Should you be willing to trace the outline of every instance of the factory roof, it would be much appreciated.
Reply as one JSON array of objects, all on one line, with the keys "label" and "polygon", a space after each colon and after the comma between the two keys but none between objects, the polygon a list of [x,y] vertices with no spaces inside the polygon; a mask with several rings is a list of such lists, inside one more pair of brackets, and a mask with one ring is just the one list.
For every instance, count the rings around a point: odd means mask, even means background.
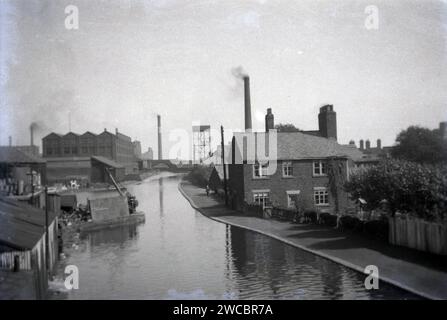
[{"label": "factory roof", "polygon": [[0,162],[5,163],[27,164],[40,163],[45,163],[45,160],[37,156],[32,155],[28,153],[26,153],[13,146],[9,147],[10,146],[0,146]]},{"label": "factory roof", "polygon": [[110,167],[117,168],[122,168],[124,167],[120,164],[114,161],[109,159],[102,156],[92,156],[91,158],[106,165]]}]

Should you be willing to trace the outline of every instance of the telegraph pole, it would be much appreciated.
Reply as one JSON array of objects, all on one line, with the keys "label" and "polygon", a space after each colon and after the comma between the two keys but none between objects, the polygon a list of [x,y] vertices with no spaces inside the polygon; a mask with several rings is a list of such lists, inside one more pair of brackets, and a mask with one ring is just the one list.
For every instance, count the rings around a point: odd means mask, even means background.
[{"label": "telegraph pole", "polygon": [[45,251],[46,255],[46,268],[48,273],[50,269],[50,263],[49,247],[50,249],[49,242],[49,212],[48,207],[49,203],[48,198],[48,188],[49,187],[45,186],[45,242],[46,246]]},{"label": "telegraph pole", "polygon": [[222,161],[224,177],[224,183],[225,201],[225,205],[228,206],[228,197],[227,184],[227,180],[225,163],[225,159],[224,142],[224,129],[222,125],[221,128],[221,149],[222,149],[221,153],[222,157]]}]

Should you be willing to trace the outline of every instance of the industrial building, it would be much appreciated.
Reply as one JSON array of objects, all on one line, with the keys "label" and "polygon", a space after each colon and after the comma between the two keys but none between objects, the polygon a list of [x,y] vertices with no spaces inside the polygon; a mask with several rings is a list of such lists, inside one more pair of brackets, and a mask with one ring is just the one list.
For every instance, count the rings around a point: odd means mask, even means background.
[{"label": "industrial building", "polygon": [[125,168],[121,164],[102,156],[92,156],[90,157],[73,157],[51,158],[46,159],[47,168],[46,173],[46,177],[49,184],[59,183],[66,184],[73,180],[75,180],[80,186],[87,186],[93,183],[111,183],[110,179],[106,171],[107,168],[117,181],[122,181],[125,177]]},{"label": "industrial building", "polygon": [[137,169],[137,159],[134,152],[135,146],[132,142],[131,138],[121,133],[116,129],[115,135],[105,129],[102,133],[98,135],[88,131],[81,135],[72,132],[62,135],[53,132],[46,136],[42,139],[43,153],[43,157],[48,160],[50,172],[54,172],[56,167],[65,167],[68,173],[70,170],[76,173],[79,169],[81,175],[85,176],[85,168],[90,167],[87,163],[94,156],[112,160],[115,168],[122,165],[125,174],[129,174],[134,173]]},{"label": "industrial building", "polygon": [[43,206],[41,194],[42,194],[42,187],[46,182],[46,161],[38,156],[34,156],[30,154],[22,152],[19,148],[14,147],[0,146],[0,196],[5,196],[23,201],[30,202],[39,207]]}]

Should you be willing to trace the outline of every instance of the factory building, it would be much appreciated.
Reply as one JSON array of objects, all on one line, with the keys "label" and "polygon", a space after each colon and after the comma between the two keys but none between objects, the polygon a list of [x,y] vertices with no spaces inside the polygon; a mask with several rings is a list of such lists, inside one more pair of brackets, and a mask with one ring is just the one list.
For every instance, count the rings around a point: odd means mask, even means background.
[{"label": "factory building", "polygon": [[116,129],[115,135],[105,129],[102,133],[98,135],[88,131],[81,135],[72,132],[62,135],[53,132],[46,136],[42,139],[43,157],[48,160],[52,164],[66,162],[60,165],[70,169],[70,163],[80,162],[78,167],[82,167],[82,162],[88,161],[93,156],[102,157],[113,161],[118,166],[124,167],[125,174],[134,173],[137,169],[137,162],[135,154],[135,145],[129,137],[121,133]]}]

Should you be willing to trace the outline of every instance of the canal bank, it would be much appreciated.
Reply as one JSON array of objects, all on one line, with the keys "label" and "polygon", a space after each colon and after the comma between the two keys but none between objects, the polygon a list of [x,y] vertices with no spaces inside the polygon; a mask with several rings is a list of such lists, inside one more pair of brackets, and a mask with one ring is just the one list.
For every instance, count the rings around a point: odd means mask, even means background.
[{"label": "canal bank", "polygon": [[219,199],[213,196],[207,196],[205,190],[195,186],[183,180],[179,185],[178,189],[194,208],[206,216],[216,221],[253,231],[263,234],[298,248],[330,260],[362,273],[367,265],[374,265],[378,267],[380,280],[426,298],[433,299],[447,299],[447,271],[445,267],[445,258],[435,257],[409,249],[393,246],[357,235],[343,233],[337,230],[322,226],[293,224],[285,222],[242,216],[235,211],[227,208]]}]

